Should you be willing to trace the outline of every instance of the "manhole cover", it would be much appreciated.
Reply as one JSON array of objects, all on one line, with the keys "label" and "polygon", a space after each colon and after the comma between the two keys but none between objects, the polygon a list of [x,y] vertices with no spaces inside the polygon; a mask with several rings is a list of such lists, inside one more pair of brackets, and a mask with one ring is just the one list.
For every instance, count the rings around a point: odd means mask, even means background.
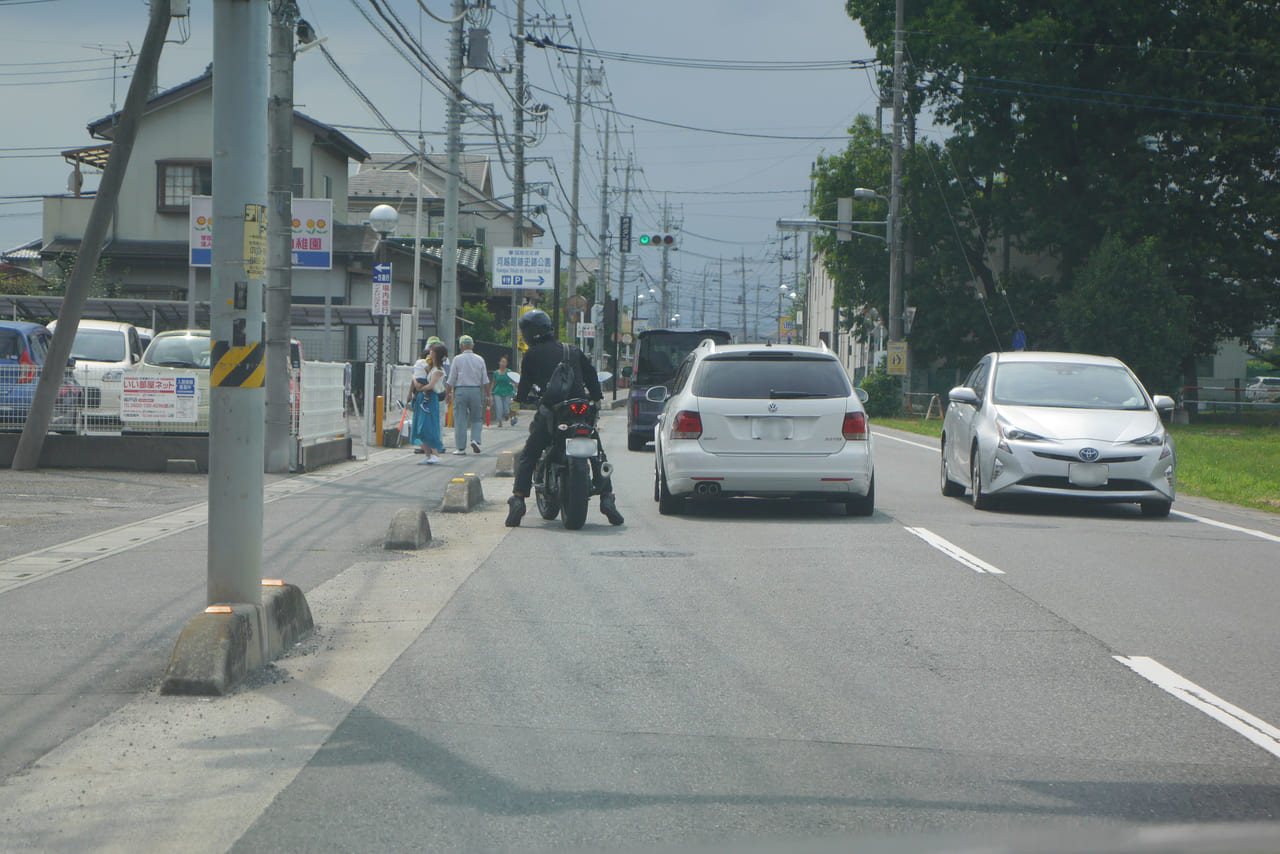
[{"label": "manhole cover", "polygon": [[692,553],[654,550],[617,550],[615,551],[602,551],[591,553],[595,556],[623,558],[676,558],[689,557]]}]

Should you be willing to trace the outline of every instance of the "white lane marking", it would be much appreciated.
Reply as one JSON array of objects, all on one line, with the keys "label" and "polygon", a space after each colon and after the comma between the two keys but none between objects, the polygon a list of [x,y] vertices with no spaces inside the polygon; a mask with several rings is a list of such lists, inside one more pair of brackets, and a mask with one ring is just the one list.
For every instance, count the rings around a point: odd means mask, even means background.
[{"label": "white lane marking", "polygon": [[1171,515],[1177,516],[1224,529],[1249,535],[1273,542],[1280,543],[1280,537],[1272,534],[1223,522],[1180,511],[1171,511]]},{"label": "white lane marking", "polygon": [[[207,521],[207,502],[205,502],[0,561],[0,594],[157,540],[204,525]],[[375,466],[403,459],[403,455],[389,450],[372,453],[365,461],[354,461],[326,467],[318,471],[281,479],[264,487],[264,504],[269,503],[352,476]]]},{"label": "white lane marking", "polygon": [[1006,573],[996,567],[967,552],[945,539],[924,528],[906,527],[905,530],[923,540],[931,546],[978,573],[998,575]]},{"label": "white lane marking", "polygon": [[904,444],[932,451],[936,453],[940,453],[940,448],[936,445],[929,445],[918,442],[905,439],[878,431],[873,431],[875,436],[879,438]]},{"label": "white lane marking", "polygon": [[1220,698],[1165,667],[1149,657],[1135,656],[1112,656],[1115,660],[1123,664],[1158,687],[1222,723],[1273,755],[1280,759],[1280,730]]}]

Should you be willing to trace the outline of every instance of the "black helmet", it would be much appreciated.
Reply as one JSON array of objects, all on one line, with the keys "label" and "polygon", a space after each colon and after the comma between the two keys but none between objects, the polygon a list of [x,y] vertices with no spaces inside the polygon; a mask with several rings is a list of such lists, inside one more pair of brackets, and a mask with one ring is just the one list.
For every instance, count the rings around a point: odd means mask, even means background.
[{"label": "black helmet", "polygon": [[521,336],[527,345],[532,346],[541,341],[554,339],[555,335],[551,319],[546,312],[534,309],[525,313],[519,318],[519,328]]}]

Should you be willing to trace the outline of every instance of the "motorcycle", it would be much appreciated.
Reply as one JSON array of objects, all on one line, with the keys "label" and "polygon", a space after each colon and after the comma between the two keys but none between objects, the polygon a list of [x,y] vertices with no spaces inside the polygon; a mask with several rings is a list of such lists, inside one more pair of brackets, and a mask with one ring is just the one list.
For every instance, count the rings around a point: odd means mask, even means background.
[{"label": "motorcycle", "polygon": [[547,408],[551,415],[546,420],[552,432],[552,440],[540,456],[535,468],[533,482],[537,505],[542,518],[549,521],[561,516],[565,529],[578,530],[585,524],[590,497],[608,490],[607,479],[612,469],[603,450],[596,427],[599,411],[598,404],[585,398],[574,398]]}]

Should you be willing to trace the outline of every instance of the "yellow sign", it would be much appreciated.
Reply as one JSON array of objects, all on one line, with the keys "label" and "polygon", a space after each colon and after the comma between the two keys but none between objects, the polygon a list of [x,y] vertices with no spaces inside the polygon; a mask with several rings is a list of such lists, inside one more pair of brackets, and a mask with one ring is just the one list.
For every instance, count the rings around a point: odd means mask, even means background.
[{"label": "yellow sign", "polygon": [[907,364],[907,345],[905,341],[887,343],[887,374],[892,375],[905,376]]},{"label": "yellow sign", "polygon": [[266,268],[267,220],[265,205],[247,204],[245,208],[244,221],[244,254],[246,274],[251,278],[260,279],[264,277]]}]

